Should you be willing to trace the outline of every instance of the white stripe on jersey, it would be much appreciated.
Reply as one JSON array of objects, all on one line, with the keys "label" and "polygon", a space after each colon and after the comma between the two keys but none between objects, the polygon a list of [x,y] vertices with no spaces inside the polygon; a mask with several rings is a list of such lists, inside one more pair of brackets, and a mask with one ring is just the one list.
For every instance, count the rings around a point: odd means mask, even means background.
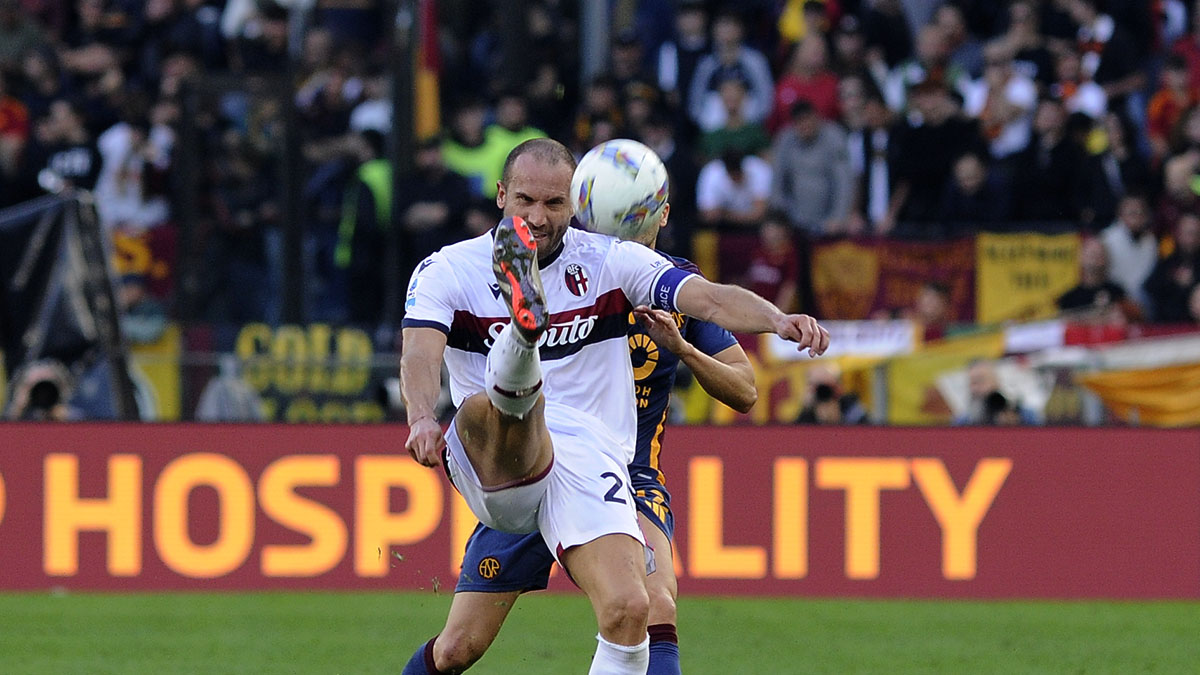
[{"label": "white stripe on jersey", "polygon": [[[644,245],[569,228],[560,253],[540,270],[550,315],[550,327],[540,343],[545,397],[591,414],[604,421],[622,442],[621,449],[604,449],[624,463],[632,461],[636,437],[636,413],[633,377],[626,338],[632,306],[643,304],[672,304],[678,289],[690,276]],[[446,361],[454,406],[459,406],[466,397],[484,389],[485,356],[497,334],[511,319],[492,272],[492,235],[488,233],[444,248],[423,262],[414,274],[407,295],[404,327],[433,326],[447,333]]]}]

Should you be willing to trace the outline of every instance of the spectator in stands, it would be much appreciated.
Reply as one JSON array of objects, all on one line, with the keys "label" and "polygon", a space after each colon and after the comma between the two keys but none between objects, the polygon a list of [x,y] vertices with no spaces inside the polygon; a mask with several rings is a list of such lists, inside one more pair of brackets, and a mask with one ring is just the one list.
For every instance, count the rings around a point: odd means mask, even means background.
[{"label": "spectator in stands", "polygon": [[837,124],[822,119],[810,102],[802,98],[793,105],[790,125],[779,133],[772,147],[773,173],[770,196],[771,206],[784,212],[792,226],[810,236],[821,236],[843,233],[854,194],[845,133]]},{"label": "spectator in stands", "polygon": [[43,46],[26,51],[21,63],[21,80],[23,84],[19,92],[19,99],[27,106],[31,120],[39,118],[48,113],[51,102],[59,99],[68,98],[74,95],[68,80],[62,70],[55,52],[50,46]]},{"label": "spectator in stands", "polygon": [[1158,261],[1144,285],[1145,293],[1149,297],[1152,318],[1159,323],[1180,323],[1188,321],[1188,297],[1191,290],[1200,280],[1200,214],[1188,213],[1180,217],[1174,235],[1174,250],[1167,256]]},{"label": "spectator in stands", "polygon": [[932,25],[940,29],[945,38],[949,51],[948,64],[965,72],[969,78],[976,79],[983,76],[985,60],[983,43],[970,34],[962,8],[954,4],[949,3],[941,5],[935,12]]},{"label": "spectator in stands", "polygon": [[1016,0],[1008,5],[1008,26],[1006,31],[999,39],[1004,42],[1013,55],[1013,67],[1014,71],[1034,81],[1043,93],[1056,79],[1054,56],[1047,47],[1045,36],[1040,32],[1038,10],[1036,4],[1030,0]]},{"label": "spectator in stands", "polygon": [[[892,177],[888,162],[889,145],[893,139],[893,123],[892,114],[878,93],[867,94],[862,106],[862,123],[860,128],[853,128],[848,137],[850,164],[854,182],[853,196],[846,226],[847,234],[855,235],[868,231],[887,232],[894,228],[896,215],[892,207]],[[848,78],[843,84],[854,81]]]},{"label": "spectator in stands", "polygon": [[46,43],[46,36],[42,27],[25,12],[19,0],[0,0],[0,73],[11,73],[17,70],[25,53]]},{"label": "spectator in stands", "polygon": [[747,84],[747,94],[742,117],[748,122],[764,122],[771,108],[774,91],[774,85],[769,64],[761,52],[745,44],[743,23],[736,14],[726,13],[717,17],[713,23],[713,51],[701,58],[689,88],[689,114],[701,131],[710,131],[721,127],[726,120],[725,108],[721,103],[718,84],[736,72]]},{"label": "spectator in stands", "polygon": [[862,424],[867,422],[867,412],[856,394],[843,392],[837,371],[829,367],[814,365],[809,367],[806,376],[807,389],[804,407],[796,421],[797,424]]},{"label": "spectator in stands", "polygon": [[[466,180],[448,169],[444,160],[441,139],[436,136],[420,141],[414,161],[414,173],[402,178],[403,191],[395,201],[403,228],[400,280],[405,284],[418,263],[442,247],[464,238],[463,223],[463,211],[471,196]],[[378,223],[376,227],[390,227],[385,223]]]},{"label": "spectator in stands", "polygon": [[766,213],[772,182],[772,168],[766,161],[754,155],[747,155],[736,150],[730,150],[720,158],[709,161],[700,172],[696,189],[697,204],[701,224],[710,227],[730,227],[744,230],[757,227]]},{"label": "spectator in stands", "polygon": [[[615,79],[608,74],[601,74],[592,79],[587,86],[574,118],[571,148],[577,155],[581,155],[595,145],[594,139],[600,136],[607,136],[619,129],[623,128],[624,122],[623,112],[620,103],[620,92]],[[608,127],[612,132],[597,134],[594,128],[599,125]]]},{"label": "spectator in stands", "polygon": [[[1118,112],[1110,111],[1103,116],[1103,128],[1108,146],[1098,155],[1103,192],[1113,195],[1117,199],[1129,192],[1147,192],[1154,183],[1149,165],[1144,157],[1134,145],[1136,134],[1128,117]],[[1156,233],[1162,230],[1156,228]]]},{"label": "spectator in stands", "polygon": [[1079,283],[1057,299],[1058,308],[1067,316],[1073,319],[1109,324],[1123,324],[1140,317],[1137,305],[1129,301],[1123,288],[1109,279],[1109,265],[1104,244],[1098,239],[1089,237],[1082,241],[1079,254]]},{"label": "spectator in stands", "polygon": [[1130,299],[1144,309],[1148,307],[1148,300],[1142,286],[1153,270],[1158,256],[1158,242],[1151,228],[1152,215],[1147,198],[1140,193],[1129,193],[1120,200],[1117,210],[1117,219],[1100,233],[1099,237],[1104,245],[1109,265],[1110,279],[1120,285]]},{"label": "spectator in stands", "polygon": [[941,88],[950,91],[960,91],[969,80],[967,72],[949,61],[949,49],[944,32],[935,25],[925,25],[918,31],[915,56],[897,65],[889,74],[884,89],[885,98],[892,109],[899,112],[907,111],[913,103],[909,99],[912,89],[918,85],[928,88]]},{"label": "spectator in stands", "polygon": [[444,141],[442,150],[445,162],[450,169],[466,179],[473,195],[495,198],[496,182],[500,174],[494,163],[498,152],[497,147],[491,147],[485,134],[487,109],[483,99],[469,98],[458,105],[451,115],[450,134]]},{"label": "spectator in stands", "polygon": [[1128,97],[1133,96],[1135,103],[1129,110],[1141,109],[1135,119],[1142,121],[1144,117],[1144,99],[1139,95],[1146,82],[1144,72],[1140,69],[1137,59],[1142,56],[1130,34],[1109,15],[1102,12],[1101,0],[1061,0],[1070,16],[1078,26],[1076,38],[1076,48],[1081,56],[1081,72],[1083,79],[1093,81],[1102,87],[1111,107],[1117,109],[1124,108]]},{"label": "spectator in stands", "polygon": [[[21,101],[9,93],[6,76],[3,71],[0,71],[0,187],[16,180],[22,153],[30,136],[30,123],[28,110]],[[0,201],[4,197],[0,195]]]},{"label": "spectator in stands", "polygon": [[699,168],[687,148],[678,142],[674,118],[661,109],[653,113],[641,130],[640,140],[656,152],[668,170],[672,209],[672,215],[665,229],[660,231],[658,242],[659,248],[680,256],[690,258],[692,230],[698,223],[697,201],[695,193],[699,176]]},{"label": "spectator in stands", "polygon": [[941,225],[934,224],[955,159],[965,152],[974,151],[985,155],[986,151],[977,121],[963,118],[957,101],[946,88],[931,81],[915,87],[912,93],[912,105],[919,116],[907,118],[894,132],[888,147],[889,163],[893,172],[892,201],[888,210],[899,215],[896,219],[889,218],[880,224],[885,226],[893,222],[899,223],[894,231],[895,236],[903,238],[926,238],[938,236],[942,233]]},{"label": "spectator in stands", "polygon": [[845,14],[838,22],[831,36],[832,48],[831,69],[841,79],[854,76],[870,79],[877,88],[886,78],[887,66],[879,49],[868,51],[860,20],[854,14]]},{"label": "spectator in stands", "polygon": [[94,189],[102,162],[95,142],[91,137],[86,127],[80,110],[70,100],[60,99],[51,103],[48,113],[37,121],[34,139],[27,151],[25,159],[27,179],[36,183],[38,172],[47,168],[66,182],[67,186],[88,190]]},{"label": "spectator in stands", "polygon": [[[288,10],[273,2],[268,1],[260,3],[229,3],[222,18],[222,32],[227,41],[231,69],[237,73],[277,73],[286,71],[288,60]],[[238,19],[229,20],[230,11],[240,6],[248,6],[249,12]]]},{"label": "spectator in stands", "polygon": [[1186,109],[1182,114],[1173,131],[1169,140],[1171,151],[1175,154],[1196,150],[1200,150],[1200,103]]},{"label": "spectator in stands", "polygon": [[1182,56],[1187,66],[1189,87],[1200,88],[1200,12],[1192,2],[1190,31],[1177,39],[1171,47],[1171,53]]},{"label": "spectator in stands", "polygon": [[1160,86],[1150,100],[1147,116],[1147,131],[1155,159],[1160,160],[1170,152],[1170,138],[1186,110],[1200,103],[1200,87],[1194,86],[1189,82],[1186,61],[1181,54],[1171,54],[1164,65],[1160,78]]},{"label": "spectator in stands", "polygon": [[494,200],[489,200],[485,198],[476,198],[469,201],[464,210],[463,218],[464,236],[469,238],[481,235],[490,231],[501,217],[499,210],[496,206]]},{"label": "spectator in stands", "polygon": [[616,32],[610,51],[610,66],[611,72],[620,89],[633,82],[653,82],[654,78],[646,66],[641,42],[635,29],[629,28]]},{"label": "spectator in stands", "polygon": [[205,422],[260,422],[264,420],[262,400],[258,393],[246,381],[241,375],[239,362],[233,354],[224,354],[220,357],[218,374],[208,381],[201,393],[195,413],[195,420]]},{"label": "spectator in stands", "polygon": [[639,135],[649,119],[662,104],[661,94],[655,86],[646,81],[632,81],[625,86],[623,92],[623,114],[626,134],[635,137]]},{"label": "spectator in stands", "polygon": [[391,134],[393,109],[388,73],[383,68],[372,68],[362,79],[363,93],[361,101],[356,104],[351,111],[348,123],[348,130],[354,133],[361,133],[369,129],[385,135]]},{"label": "spectator in stands", "polygon": [[500,93],[496,100],[495,122],[486,128],[489,143],[493,142],[502,147],[508,146],[505,154],[514,147],[527,140],[546,136],[543,131],[529,124],[529,111],[528,102],[522,93],[513,88]]},{"label": "spectator in stands", "polygon": [[278,227],[282,218],[280,187],[275,177],[275,163],[251,146],[249,140],[230,130],[223,135],[217,156],[213,158],[210,173],[215,187],[211,196],[215,226],[206,239],[206,247],[202,257],[205,273],[199,301],[201,316],[210,321],[238,323],[268,320],[278,307],[279,297],[273,297],[272,275],[268,260],[268,230]]},{"label": "spectator in stands", "polygon": [[984,76],[964,86],[964,114],[979,119],[983,135],[989,144],[991,156],[997,160],[1003,160],[1025,149],[1030,141],[1033,112],[1037,103],[1037,88],[1032,80],[1016,72],[1013,67],[1012,56],[1008,46],[999,42],[991,42],[984,51],[985,59]]},{"label": "spectator in stands", "polygon": [[560,65],[552,62],[538,64],[534,76],[527,85],[525,91],[529,108],[531,125],[546,132],[551,138],[568,138],[571,130],[572,117],[574,110],[572,99],[567,96],[567,89],[562,80]]},{"label": "spectator in stands", "polygon": [[1002,389],[995,362],[990,360],[980,359],[971,362],[967,368],[967,386],[969,397],[967,409],[964,413],[955,417],[952,423],[959,426],[966,425],[1015,425],[1019,424],[1032,425],[1038,423],[1037,416],[1004,393]]},{"label": "spectator in stands", "polygon": [[778,80],[775,91],[773,108],[767,123],[768,130],[775,134],[790,121],[791,107],[801,99],[810,101],[819,114],[826,120],[835,121],[839,118],[838,79],[828,67],[828,54],[825,40],[819,35],[810,35],[796,45],[788,61],[787,69]]},{"label": "spectator in stands", "polygon": [[1200,192],[1194,188],[1194,176],[1200,174],[1200,146],[1167,159],[1163,168],[1163,188],[1157,211],[1157,220],[1160,227],[1167,232],[1174,231],[1182,214],[1200,212]]},{"label": "spectator in stands", "polygon": [[1009,218],[1009,199],[1007,187],[980,155],[968,151],[954,161],[951,179],[947,184],[937,219],[946,226],[945,237],[971,233],[977,229],[991,229],[1004,226]]},{"label": "spectator in stands", "polygon": [[1081,112],[1094,119],[1099,118],[1110,107],[1106,91],[1082,71],[1081,55],[1070,49],[1061,49],[1055,57],[1055,80],[1048,89],[1050,95],[1062,101],[1067,111],[1071,113]]},{"label": "spectator in stands", "polygon": [[740,74],[732,72],[725,75],[723,80],[716,86],[725,114],[725,120],[721,126],[705,133],[701,136],[700,145],[703,156],[708,160],[719,157],[728,151],[738,151],[745,154],[759,155],[771,145],[771,138],[761,123],[747,120],[744,115],[747,92],[747,84]]},{"label": "spectator in stands", "polygon": [[675,21],[675,35],[660,46],[656,61],[658,87],[662,90],[673,108],[685,110],[692,109],[688,91],[699,62],[710,50],[707,12],[703,0],[683,0],[677,9]]},{"label": "spectator in stands", "polygon": [[759,238],[741,284],[764,298],[770,300],[785,313],[797,311],[798,291],[798,281],[800,273],[799,257],[792,238],[792,232],[783,214],[770,213],[762,222],[759,228]]},{"label": "spectator in stands", "polygon": [[1034,138],[1026,150],[1014,159],[1014,215],[1020,220],[1049,222],[1060,221],[1080,221],[1089,189],[1088,158],[1084,150],[1066,135],[1066,113],[1062,100],[1044,97],[1038,104],[1033,121]]},{"label": "spectator in stands", "polygon": [[101,166],[95,189],[98,211],[101,223],[105,228],[126,228],[135,231],[143,231],[166,223],[170,217],[166,178],[171,166],[176,137],[174,129],[164,122],[152,122],[146,114],[133,110],[127,117],[102,133],[96,141],[101,157]]},{"label": "spectator in stands", "polygon": [[862,12],[862,28],[869,51],[877,51],[888,68],[895,68],[912,54],[912,33],[901,0],[871,0]]},{"label": "spectator in stands", "polygon": [[944,282],[928,281],[921,285],[911,307],[903,310],[900,316],[915,322],[922,327],[925,342],[940,340],[946,336],[951,320],[951,307],[950,288]]}]

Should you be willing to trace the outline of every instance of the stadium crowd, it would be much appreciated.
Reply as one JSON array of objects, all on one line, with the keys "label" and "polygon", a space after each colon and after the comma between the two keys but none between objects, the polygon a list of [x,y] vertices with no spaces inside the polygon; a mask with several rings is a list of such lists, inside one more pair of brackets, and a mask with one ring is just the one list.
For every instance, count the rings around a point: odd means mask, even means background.
[{"label": "stadium crowd", "polygon": [[[0,207],[40,196],[39,171],[51,169],[71,184],[94,191],[101,221],[114,238],[148,245],[175,270],[174,283],[163,285],[156,266],[126,274],[122,296],[160,301],[178,318],[218,322],[279,321],[285,249],[287,171],[298,171],[306,320],[377,324],[385,300],[384,243],[393,208],[400,210],[401,284],[420,259],[447,243],[484,231],[496,221],[495,184],[507,151],[527,138],[549,134],[580,154],[607,138],[632,137],[656,149],[672,175],[672,218],[659,246],[686,257],[698,229],[746,233],[758,238],[738,280],[788,310],[808,310],[808,244],[832,236],[941,241],[979,231],[1041,230],[1082,232],[1081,283],[1058,302],[1063,311],[1095,311],[1118,320],[1200,323],[1200,0],[620,0],[614,3],[608,69],[583,82],[580,3],[563,0],[492,1],[450,0],[434,3],[442,132],[418,139],[412,170],[393,201],[389,138],[393,127],[389,46],[394,3],[374,0],[0,0]],[[174,301],[185,282],[196,299],[185,317]],[[185,208],[191,210],[197,232],[179,238]],[[188,256],[195,278],[180,279]],[[299,145],[290,165],[284,145]]]}]

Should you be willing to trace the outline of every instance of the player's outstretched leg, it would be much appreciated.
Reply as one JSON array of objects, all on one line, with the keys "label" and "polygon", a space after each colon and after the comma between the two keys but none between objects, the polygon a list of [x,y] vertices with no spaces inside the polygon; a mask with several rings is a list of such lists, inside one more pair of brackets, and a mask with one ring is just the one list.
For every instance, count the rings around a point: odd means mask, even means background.
[{"label": "player's outstretched leg", "polygon": [[512,417],[523,418],[536,402],[542,381],[537,343],[546,330],[549,318],[537,260],[536,244],[523,218],[504,218],[494,229],[493,269],[513,321],[502,330],[488,354],[485,381],[488,398],[499,411]]}]

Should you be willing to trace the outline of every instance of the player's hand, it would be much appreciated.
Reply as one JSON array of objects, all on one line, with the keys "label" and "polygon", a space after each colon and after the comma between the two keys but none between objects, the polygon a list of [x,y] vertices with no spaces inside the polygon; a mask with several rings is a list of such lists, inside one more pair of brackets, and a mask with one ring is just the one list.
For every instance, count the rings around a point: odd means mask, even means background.
[{"label": "player's hand", "polygon": [[797,349],[802,351],[807,349],[811,357],[819,356],[825,352],[829,345],[830,337],[828,331],[819,324],[816,319],[808,315],[800,314],[789,314],[781,317],[778,321],[776,327],[776,332],[781,338],[798,343]]},{"label": "player's hand", "polygon": [[445,440],[442,428],[433,417],[427,416],[419,418],[410,424],[410,433],[405,446],[412,457],[419,463],[428,467],[438,467],[442,461],[442,451],[445,446]]},{"label": "player's hand", "polygon": [[683,355],[689,345],[684,339],[672,314],[662,309],[654,309],[647,306],[638,306],[633,311],[634,315],[643,325],[652,339],[660,348],[664,348],[678,355]]}]

